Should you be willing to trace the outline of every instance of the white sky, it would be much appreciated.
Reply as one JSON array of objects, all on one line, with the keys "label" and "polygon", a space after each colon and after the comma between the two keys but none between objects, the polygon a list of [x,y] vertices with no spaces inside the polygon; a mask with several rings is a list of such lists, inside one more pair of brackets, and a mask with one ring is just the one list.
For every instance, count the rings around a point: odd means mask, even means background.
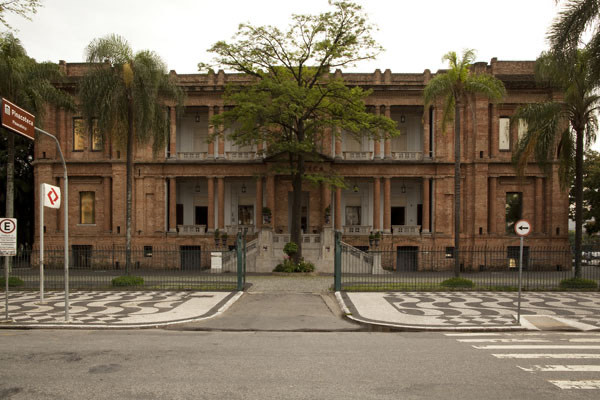
[{"label": "white sky", "polygon": [[[174,69],[179,73],[196,73],[198,61],[211,62],[212,56],[205,51],[216,41],[230,39],[240,22],[249,22],[255,25],[270,24],[285,27],[292,13],[317,14],[328,9],[327,0],[222,0],[43,0],[44,5],[30,21],[9,14],[7,20],[15,28],[29,55],[40,61],[57,61],[78,62],[84,61],[84,49],[92,39],[114,33],[124,36],[136,51],[144,49],[154,50],[167,62],[169,69]],[[441,61],[442,55],[451,50],[460,52],[465,48],[477,49],[478,61],[489,62],[493,56],[501,60],[533,60],[547,47],[546,32],[559,9],[554,0],[426,0],[357,0],[368,14],[370,21],[379,26],[374,38],[387,50],[377,60],[364,62],[349,71],[372,72],[377,68],[394,72],[421,72],[427,68],[434,72],[446,66]]]}]

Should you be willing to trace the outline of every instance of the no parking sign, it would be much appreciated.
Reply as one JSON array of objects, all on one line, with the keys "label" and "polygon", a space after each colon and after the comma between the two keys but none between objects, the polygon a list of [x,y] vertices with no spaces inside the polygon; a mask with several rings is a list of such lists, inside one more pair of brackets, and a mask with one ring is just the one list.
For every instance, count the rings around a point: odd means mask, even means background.
[{"label": "no parking sign", "polygon": [[16,256],[17,250],[17,219],[13,218],[2,218],[0,221],[0,256]]}]

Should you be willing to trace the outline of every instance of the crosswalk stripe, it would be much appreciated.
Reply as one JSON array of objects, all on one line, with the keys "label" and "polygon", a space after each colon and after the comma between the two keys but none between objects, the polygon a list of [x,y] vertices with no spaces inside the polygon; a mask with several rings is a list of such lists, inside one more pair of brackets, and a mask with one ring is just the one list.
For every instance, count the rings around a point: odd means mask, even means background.
[{"label": "crosswalk stripe", "polygon": [[[546,334],[542,332],[515,332],[497,333],[483,332],[479,333],[475,332],[469,332],[467,333],[444,333],[445,336],[452,337],[475,337],[480,336],[484,337],[493,336],[506,336],[510,337],[515,336],[543,336]],[[600,337],[600,332],[552,332],[552,336],[591,336]]]},{"label": "crosswalk stripe", "polygon": [[493,354],[491,355],[497,358],[504,358],[508,359],[512,358],[517,359],[600,359],[600,353],[529,353],[531,354],[523,353],[505,353],[503,354]]},{"label": "crosswalk stripe", "polygon": [[526,367],[516,366],[524,371],[533,372],[600,372],[600,365],[534,365],[530,367]]},{"label": "crosswalk stripe", "polygon": [[476,346],[472,346],[476,349],[496,349],[517,350],[530,349],[534,350],[543,349],[572,349],[595,350],[600,350],[600,345],[547,345],[494,345]]},{"label": "crosswalk stripe", "polygon": [[485,333],[469,332],[467,333],[447,333],[443,334],[446,336],[453,337],[459,337],[478,336],[499,336],[503,334],[499,333]]},{"label": "crosswalk stripe", "polygon": [[486,343],[484,342],[493,343],[522,343],[526,342],[547,343],[551,340],[541,339],[534,339],[536,338],[528,339],[506,338],[492,338],[490,339],[486,338],[484,339],[457,339],[458,342],[473,343]]},{"label": "crosswalk stripe", "polygon": [[549,380],[549,382],[557,386],[562,389],[600,389],[600,380],[584,380],[580,381],[566,380]]}]

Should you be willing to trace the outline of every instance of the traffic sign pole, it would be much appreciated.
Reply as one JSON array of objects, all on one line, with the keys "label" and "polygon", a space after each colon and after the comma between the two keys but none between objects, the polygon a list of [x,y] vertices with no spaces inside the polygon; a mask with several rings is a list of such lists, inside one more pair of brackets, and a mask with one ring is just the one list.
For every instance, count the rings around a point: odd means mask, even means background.
[{"label": "traffic sign pole", "polygon": [[531,225],[528,220],[523,220],[523,219],[516,222],[514,228],[515,232],[520,238],[519,264],[518,290],[517,321],[520,325],[521,296],[522,288],[522,273],[523,253],[523,249],[524,237],[529,235],[531,231]]},{"label": "traffic sign pole", "polygon": [[39,230],[40,234],[39,243],[39,259],[40,281],[40,303],[44,303],[44,191],[43,189],[45,184],[41,183],[39,189],[40,208],[39,211]]}]

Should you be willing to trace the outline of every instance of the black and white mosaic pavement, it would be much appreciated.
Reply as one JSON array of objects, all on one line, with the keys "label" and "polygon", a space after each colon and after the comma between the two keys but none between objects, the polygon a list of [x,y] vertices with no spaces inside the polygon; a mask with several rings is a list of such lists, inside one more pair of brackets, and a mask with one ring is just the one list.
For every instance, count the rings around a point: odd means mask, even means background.
[{"label": "black and white mosaic pavement", "polygon": [[[395,293],[348,293],[343,297],[350,304],[349,308],[353,315],[357,315],[366,322],[374,322],[378,321],[407,327],[450,328],[454,327],[467,328],[519,328],[516,320],[517,306],[517,293],[485,292],[453,292],[449,293],[433,292]],[[586,328],[600,328],[600,294],[594,293],[543,292],[537,293],[527,292],[522,295],[521,316],[538,315],[555,317],[577,323]]]}]

